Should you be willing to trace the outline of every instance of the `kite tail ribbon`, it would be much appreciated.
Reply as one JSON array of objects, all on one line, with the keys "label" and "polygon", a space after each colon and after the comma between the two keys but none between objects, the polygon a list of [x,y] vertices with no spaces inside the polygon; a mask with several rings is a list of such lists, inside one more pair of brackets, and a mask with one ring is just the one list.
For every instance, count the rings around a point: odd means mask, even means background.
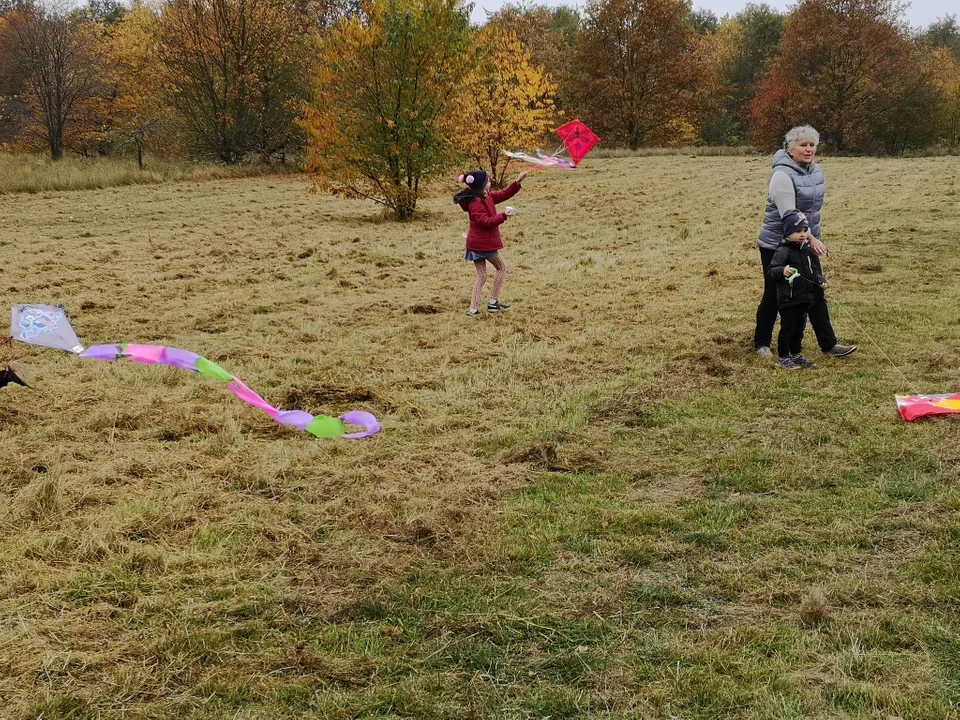
[{"label": "kite tail ribbon", "polygon": [[[275,408],[236,377],[217,364],[193,352],[176,348],[148,345],[125,344],[121,345],[99,345],[91,347],[78,355],[83,358],[113,361],[125,359],[144,364],[160,364],[186,370],[227,383],[228,387],[239,399],[265,412],[280,424],[294,426],[319,438],[338,438],[357,439],[371,436],[379,432],[380,426],[375,416],[366,411],[350,411],[336,418],[324,415],[315,416],[300,410],[285,411]],[[346,423],[362,427],[362,432],[345,433]]]}]

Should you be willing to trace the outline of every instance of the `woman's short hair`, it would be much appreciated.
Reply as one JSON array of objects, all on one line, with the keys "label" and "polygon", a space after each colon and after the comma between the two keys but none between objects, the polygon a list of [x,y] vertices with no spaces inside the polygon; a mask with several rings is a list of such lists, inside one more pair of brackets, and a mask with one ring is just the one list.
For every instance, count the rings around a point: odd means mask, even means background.
[{"label": "woman's short hair", "polygon": [[805,138],[813,140],[814,145],[818,145],[820,137],[818,131],[810,125],[795,126],[787,132],[784,139],[784,148],[788,151],[800,140]]}]

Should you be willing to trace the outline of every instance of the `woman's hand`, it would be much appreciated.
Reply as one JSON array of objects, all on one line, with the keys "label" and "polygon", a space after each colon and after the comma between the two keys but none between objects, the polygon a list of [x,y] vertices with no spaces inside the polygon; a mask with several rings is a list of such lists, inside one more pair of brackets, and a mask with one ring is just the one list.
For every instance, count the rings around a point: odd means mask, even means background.
[{"label": "woman's hand", "polygon": [[820,240],[815,238],[811,238],[810,243],[813,250],[818,257],[824,257],[828,255],[828,251],[826,245]]},{"label": "woman's hand", "polygon": [[516,181],[517,183],[521,183],[528,175],[528,171],[523,171],[525,172],[520,173]]}]

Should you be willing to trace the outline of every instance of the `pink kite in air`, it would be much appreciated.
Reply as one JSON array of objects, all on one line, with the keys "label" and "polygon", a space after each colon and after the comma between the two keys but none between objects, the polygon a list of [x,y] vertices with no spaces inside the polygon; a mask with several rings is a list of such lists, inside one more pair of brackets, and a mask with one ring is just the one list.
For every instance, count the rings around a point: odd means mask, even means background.
[{"label": "pink kite in air", "polygon": [[574,165],[579,165],[582,160],[600,140],[585,124],[578,120],[574,120],[563,125],[556,130],[556,134],[562,139]]},{"label": "pink kite in air", "polygon": [[[556,130],[557,135],[563,140],[563,147],[559,149],[552,155],[547,156],[538,150],[534,156],[521,152],[506,152],[507,157],[523,160],[534,165],[542,167],[568,169],[575,169],[601,139],[592,130],[579,120],[574,120],[563,125]],[[558,156],[565,149],[570,159]]]}]

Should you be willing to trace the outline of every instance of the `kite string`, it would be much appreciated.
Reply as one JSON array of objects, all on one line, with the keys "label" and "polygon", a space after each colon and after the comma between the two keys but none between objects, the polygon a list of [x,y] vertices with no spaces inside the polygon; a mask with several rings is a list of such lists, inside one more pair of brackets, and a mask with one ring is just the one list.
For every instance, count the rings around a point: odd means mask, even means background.
[{"label": "kite string", "polygon": [[9,346],[9,350],[6,354],[8,361],[12,361],[15,357],[15,353],[13,347],[13,340],[12,335],[0,340],[0,347],[5,346]]},{"label": "kite string", "polygon": [[[920,395],[916,391],[915,385],[910,380],[898,365],[893,362],[880,345],[842,304],[834,297],[829,301],[844,312],[845,317],[854,323],[860,331],[875,347],[906,383],[906,387],[911,390],[911,395]],[[819,286],[819,283],[805,276],[797,269],[797,278]]]},{"label": "kite string", "polygon": [[859,330],[875,347],[906,383],[906,387],[911,390],[911,395],[920,395],[916,391],[916,387],[897,364],[888,356],[880,345],[865,329],[845,307],[834,298],[830,301],[842,311],[846,318],[853,322]]}]

